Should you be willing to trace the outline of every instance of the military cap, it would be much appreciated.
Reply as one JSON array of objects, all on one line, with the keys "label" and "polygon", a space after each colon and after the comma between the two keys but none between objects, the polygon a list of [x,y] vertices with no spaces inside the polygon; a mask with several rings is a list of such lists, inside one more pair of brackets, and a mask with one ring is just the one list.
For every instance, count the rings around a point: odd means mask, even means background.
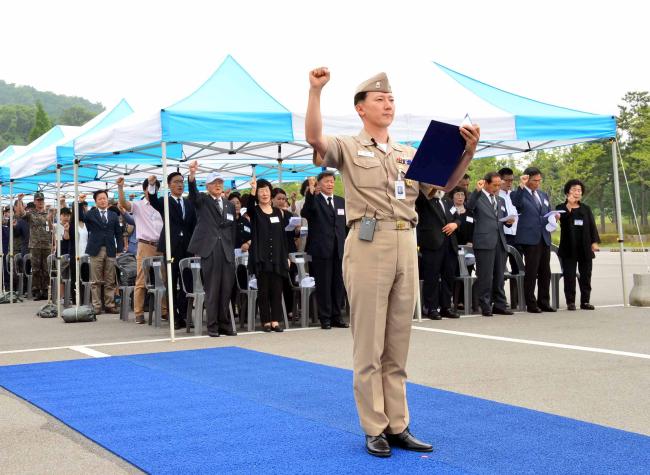
[{"label": "military cap", "polygon": [[36,192],[34,195],[34,200],[44,199],[44,194],[41,192]]},{"label": "military cap", "polygon": [[392,93],[392,91],[386,73],[382,72],[373,76],[360,84],[355,91],[355,95],[362,92],[377,92]]}]

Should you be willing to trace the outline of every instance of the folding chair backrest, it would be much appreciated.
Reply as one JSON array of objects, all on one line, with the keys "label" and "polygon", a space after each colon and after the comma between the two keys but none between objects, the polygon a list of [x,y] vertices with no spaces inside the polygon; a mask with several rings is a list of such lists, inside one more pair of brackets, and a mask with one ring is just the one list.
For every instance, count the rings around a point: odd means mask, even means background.
[{"label": "folding chair backrest", "polygon": [[90,258],[87,254],[80,257],[80,282],[90,282]]},{"label": "folding chair backrest", "polygon": [[240,291],[249,289],[249,278],[248,269],[246,265],[239,263],[236,268],[236,280],[237,286]]},{"label": "folding chair backrest", "polygon": [[458,245],[458,251],[459,275],[462,277],[467,277],[470,275],[465,258],[467,254],[471,252],[472,248],[468,246],[464,245]]},{"label": "folding chair backrest", "polygon": [[161,288],[165,287],[165,283],[163,277],[162,269],[164,265],[164,261],[162,256],[157,256],[150,258],[152,259],[151,268],[153,271],[154,280],[155,288]]},{"label": "folding chair backrest", "polygon": [[16,274],[20,274],[24,273],[24,266],[23,257],[21,253],[18,253],[14,255],[14,267]]},{"label": "folding chair backrest", "polygon": [[191,257],[189,258],[185,258],[179,261],[179,270],[181,277],[181,282],[182,288],[185,293],[199,293],[204,291],[202,280],[201,257]]},{"label": "folding chair backrest", "polygon": [[555,244],[551,244],[550,250],[551,252],[551,260],[553,260],[553,254],[555,255],[555,259],[559,264],[560,269],[560,273],[563,273],[562,265],[562,261],[559,257],[558,253],[559,249]]},{"label": "folding chair backrest", "polygon": [[524,266],[523,259],[521,255],[518,250],[514,247],[509,245],[507,245],[507,253],[514,258],[518,269],[520,274],[524,274]]},{"label": "folding chair backrest", "polygon": [[47,265],[48,271],[51,275],[51,273],[56,271],[56,256],[55,254],[51,254],[47,256]]},{"label": "folding chair backrest", "polygon": [[305,278],[308,274],[306,268],[306,262],[310,260],[310,256],[306,253],[302,252],[296,252],[294,253],[290,253],[289,256],[290,261],[295,265],[298,271],[298,282],[302,282],[303,278]]}]

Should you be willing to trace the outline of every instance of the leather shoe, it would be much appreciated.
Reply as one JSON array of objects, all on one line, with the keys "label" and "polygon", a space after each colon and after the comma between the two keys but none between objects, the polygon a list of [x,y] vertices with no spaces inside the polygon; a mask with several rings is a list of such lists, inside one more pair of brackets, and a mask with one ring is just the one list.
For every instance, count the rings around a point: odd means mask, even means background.
[{"label": "leather shoe", "polygon": [[530,313],[542,313],[542,311],[540,308],[536,307],[527,307],[527,312]]},{"label": "leather shoe", "polygon": [[280,325],[276,325],[271,327],[272,331],[277,332],[283,332],[284,330]]},{"label": "leather shoe", "polygon": [[571,303],[567,304],[567,310],[571,311],[575,311],[576,309],[576,305],[574,303]]},{"label": "leather shoe", "polygon": [[208,335],[211,337],[218,337],[221,335],[218,333],[212,332],[208,332]]},{"label": "leather shoe", "polygon": [[592,304],[588,303],[584,303],[580,305],[580,308],[584,310],[595,310],[595,308]]},{"label": "leather shoe", "polygon": [[266,332],[271,332],[272,330],[271,326],[269,325],[264,325],[263,327],[263,331]]},{"label": "leather shoe", "polygon": [[556,309],[549,306],[544,305],[540,305],[539,308],[544,312],[556,312]]},{"label": "leather shoe", "polygon": [[186,327],[186,323],[185,320],[176,320],[174,323],[174,328],[175,330],[179,330]]},{"label": "leather shoe", "polygon": [[446,309],[441,310],[440,315],[445,318],[460,318],[460,315],[452,310],[448,308]]},{"label": "leather shoe", "polygon": [[331,323],[331,327],[342,328],[349,328],[349,324],[343,321],[332,321]]},{"label": "leather shoe", "polygon": [[493,316],[493,312],[488,310],[489,311],[482,311],[482,316],[485,317],[491,317]]},{"label": "leather shoe", "polygon": [[135,323],[138,324],[145,324],[145,320],[144,315],[139,315],[135,317]]},{"label": "leather shoe", "polygon": [[105,311],[106,314],[118,314],[120,313],[118,309],[114,307],[108,307],[110,308],[106,308]]},{"label": "leather shoe", "polygon": [[401,434],[386,434],[388,443],[392,446],[398,447],[407,450],[419,452],[433,452],[433,447],[431,445],[419,440],[411,434],[407,427]]},{"label": "leather shoe", "polygon": [[428,312],[426,316],[430,319],[435,320],[442,320],[442,316],[440,314],[437,310],[432,310]]},{"label": "leather shoe", "polygon": [[504,315],[513,315],[514,313],[508,309],[496,307],[493,307],[492,312],[493,314]]},{"label": "leather shoe", "polygon": [[221,327],[218,331],[218,335],[233,336],[237,336],[237,332],[232,330],[233,329],[221,329]]},{"label": "leather shoe", "polygon": [[328,330],[330,330],[332,328],[331,324],[327,323],[322,323],[321,325],[321,329]]},{"label": "leather shoe", "polygon": [[366,435],[366,449],[369,454],[378,457],[383,457],[383,458],[391,456],[391,449],[385,434],[381,434],[377,436],[372,436]]}]

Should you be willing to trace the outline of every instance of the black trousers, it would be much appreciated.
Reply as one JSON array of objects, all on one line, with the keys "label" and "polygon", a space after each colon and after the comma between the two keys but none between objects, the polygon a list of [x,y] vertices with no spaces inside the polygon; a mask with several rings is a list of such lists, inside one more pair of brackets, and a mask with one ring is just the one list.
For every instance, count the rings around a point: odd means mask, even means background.
[{"label": "black trousers", "polygon": [[174,298],[174,316],[175,322],[180,322],[185,320],[187,307],[187,300],[180,281],[180,274],[179,263],[183,258],[190,257],[186,250],[179,246],[172,251],[172,261],[171,265],[172,275],[172,286]]},{"label": "black trousers", "polygon": [[205,299],[208,332],[216,333],[221,329],[231,329],[231,322],[228,308],[234,283],[235,273],[234,263],[228,263],[223,253],[221,246],[217,246],[209,256],[201,259],[202,276],[204,281]]},{"label": "black trousers", "polygon": [[[538,244],[534,245],[521,245],[524,253],[525,265],[524,292],[527,308],[535,308],[541,306],[550,306],[550,279],[551,275],[550,264],[550,246],[547,245],[542,238]],[[537,282],[537,298],[535,298],[535,285]]]},{"label": "black trousers", "polygon": [[423,281],[422,296],[422,304],[426,311],[431,311],[441,309],[447,309],[451,307],[451,303],[452,291],[458,263],[456,251],[452,249],[451,242],[446,238],[444,243],[438,250],[421,249],[421,270],[420,274]]},{"label": "black trousers", "polygon": [[504,275],[506,259],[506,252],[499,243],[495,249],[472,249],[476,258],[476,271],[477,279],[474,290],[478,293],[478,301],[482,311],[490,312],[493,307],[501,309],[507,309],[507,303],[504,290]]},{"label": "black trousers", "polygon": [[282,302],[283,296],[283,283],[284,277],[273,272],[260,272],[256,275],[258,290],[258,304],[260,311],[260,318],[263,325],[274,321],[278,322],[282,320],[283,316]]},{"label": "black trousers", "polygon": [[310,268],[311,273],[315,280],[315,289],[318,306],[318,315],[322,324],[341,321],[341,310],[344,305],[345,294],[342,273],[342,261],[337,255],[329,259],[312,257]]},{"label": "black trousers", "polygon": [[561,258],[563,273],[565,299],[567,304],[574,304],[576,295],[576,267],[578,268],[579,274],[578,281],[580,289],[580,303],[585,304],[590,302],[592,269],[593,263],[591,258],[584,259],[570,258]]}]

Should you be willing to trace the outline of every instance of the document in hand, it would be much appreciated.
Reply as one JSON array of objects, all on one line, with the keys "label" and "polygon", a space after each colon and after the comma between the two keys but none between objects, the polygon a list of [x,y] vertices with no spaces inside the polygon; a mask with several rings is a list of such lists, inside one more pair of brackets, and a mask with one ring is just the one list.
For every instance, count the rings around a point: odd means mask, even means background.
[{"label": "document in hand", "polygon": [[471,161],[471,157],[463,159],[463,155],[465,148],[465,141],[460,134],[458,126],[432,120],[425,134],[406,174],[406,178],[438,186],[445,191],[449,191],[458,183]]},{"label": "document in hand", "polygon": [[285,231],[294,231],[296,227],[300,225],[302,221],[302,217],[291,217],[289,222],[287,226],[285,227]]},{"label": "document in hand", "polygon": [[519,214],[520,213],[516,214],[515,214],[504,217],[500,219],[499,218],[499,222],[503,222],[512,221],[516,220]]}]

